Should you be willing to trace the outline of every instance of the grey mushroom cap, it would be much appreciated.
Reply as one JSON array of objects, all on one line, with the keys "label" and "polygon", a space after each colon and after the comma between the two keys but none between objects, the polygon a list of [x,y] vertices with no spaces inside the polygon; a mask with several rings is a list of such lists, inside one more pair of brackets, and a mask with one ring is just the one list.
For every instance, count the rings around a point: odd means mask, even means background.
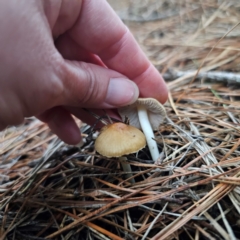
[{"label": "grey mushroom cap", "polygon": [[141,126],[139,120],[137,106],[141,105],[145,107],[147,111],[149,120],[153,130],[158,130],[158,129],[160,125],[164,120],[166,116],[166,112],[164,106],[159,102],[155,99],[151,98],[139,98],[136,102],[130,105],[119,108],[118,111],[122,119],[122,121],[125,121],[126,117],[129,119],[130,125],[131,125],[137,128],[141,129]]}]

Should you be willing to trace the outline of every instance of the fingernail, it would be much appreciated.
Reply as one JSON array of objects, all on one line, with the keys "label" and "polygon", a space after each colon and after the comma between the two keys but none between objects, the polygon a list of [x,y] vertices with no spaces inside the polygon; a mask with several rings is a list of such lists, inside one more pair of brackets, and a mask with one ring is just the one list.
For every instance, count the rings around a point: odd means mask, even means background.
[{"label": "fingernail", "polygon": [[139,95],[139,90],[137,86],[133,81],[123,78],[112,78],[109,83],[107,95],[105,101],[107,104],[118,107],[134,103],[137,99]]}]

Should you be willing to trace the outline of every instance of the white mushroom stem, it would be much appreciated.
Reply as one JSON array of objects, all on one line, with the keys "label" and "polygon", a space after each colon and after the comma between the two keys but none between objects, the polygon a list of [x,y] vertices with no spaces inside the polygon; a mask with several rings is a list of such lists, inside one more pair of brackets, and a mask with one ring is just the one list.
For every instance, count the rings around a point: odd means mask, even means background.
[{"label": "white mushroom stem", "polygon": [[149,121],[149,120],[146,108],[144,106],[140,105],[137,106],[138,110],[138,114],[139,120],[142,130],[145,135],[148,147],[152,158],[155,163],[159,157],[160,154],[158,148],[156,141],[154,140],[155,136],[154,135],[153,130]]},{"label": "white mushroom stem", "polygon": [[131,179],[130,180],[130,181],[132,184],[136,182],[135,181],[133,177],[132,179],[131,176],[132,178],[132,171],[131,167],[129,163],[127,163],[127,158],[125,157],[119,157],[120,162],[124,172],[127,172],[126,177],[126,178],[131,178]]}]

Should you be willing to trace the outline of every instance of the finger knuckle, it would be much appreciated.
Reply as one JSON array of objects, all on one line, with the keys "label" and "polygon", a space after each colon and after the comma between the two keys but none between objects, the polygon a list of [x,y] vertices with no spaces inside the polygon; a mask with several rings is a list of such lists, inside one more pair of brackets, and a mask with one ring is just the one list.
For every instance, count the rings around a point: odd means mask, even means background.
[{"label": "finger knuckle", "polygon": [[60,54],[56,53],[48,57],[50,58],[49,65],[47,70],[48,74],[44,76],[47,78],[45,82],[47,87],[44,90],[46,101],[53,101],[55,98],[56,102],[59,97],[60,97],[64,90],[64,88],[62,80],[64,76],[64,60],[61,56]]},{"label": "finger knuckle", "polygon": [[91,103],[92,99],[97,97],[97,81],[96,76],[90,65],[86,63],[82,62],[80,65],[82,66],[80,66],[84,73],[83,82],[84,80],[84,87],[85,91],[83,91],[82,99],[81,100],[83,104],[86,103]]}]

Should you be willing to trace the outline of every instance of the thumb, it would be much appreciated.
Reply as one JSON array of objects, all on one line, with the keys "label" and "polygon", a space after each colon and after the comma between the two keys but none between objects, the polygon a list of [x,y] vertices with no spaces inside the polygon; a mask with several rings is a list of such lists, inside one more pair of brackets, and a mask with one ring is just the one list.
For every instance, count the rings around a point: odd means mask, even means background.
[{"label": "thumb", "polygon": [[64,80],[63,78],[64,93],[61,98],[61,105],[68,106],[73,106],[91,108],[115,108],[126,105],[130,104],[136,101],[139,95],[139,89],[135,83],[119,73],[101,66],[95,65],[90,63],[82,62],[78,62],[70,61],[66,60],[64,65]]}]

